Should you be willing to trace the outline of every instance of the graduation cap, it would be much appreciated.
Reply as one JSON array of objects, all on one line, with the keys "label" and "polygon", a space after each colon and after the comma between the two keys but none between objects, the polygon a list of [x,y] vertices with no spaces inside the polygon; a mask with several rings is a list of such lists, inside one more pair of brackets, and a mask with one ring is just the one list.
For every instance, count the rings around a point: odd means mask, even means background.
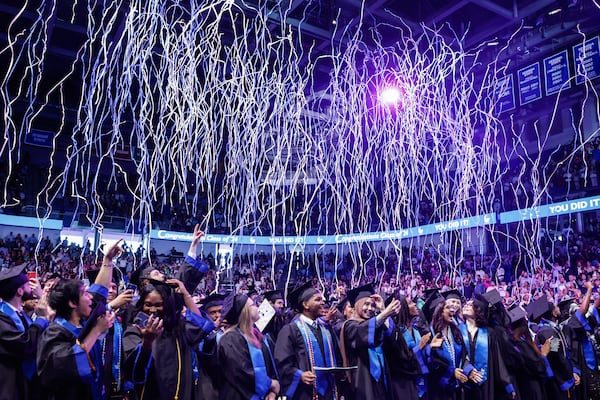
[{"label": "graduation cap", "polygon": [[542,317],[547,314],[552,310],[553,306],[546,298],[544,295],[529,304],[526,309],[530,320],[536,322]]},{"label": "graduation cap", "polygon": [[423,291],[423,297],[425,300],[429,298],[433,293],[439,293],[441,289],[438,287],[434,288],[428,288],[424,290]]},{"label": "graduation cap", "polygon": [[336,305],[337,310],[341,313],[343,314],[347,303],[348,303],[348,298],[346,297]]},{"label": "graduation cap", "polygon": [[219,306],[223,305],[224,300],[227,296],[222,294],[217,293],[213,293],[201,300],[200,303],[202,305],[204,310],[207,310],[212,307]]},{"label": "graduation cap", "polygon": [[258,295],[258,292],[254,286],[250,286],[248,291],[247,294],[248,297],[250,297]]},{"label": "graduation cap", "polygon": [[434,291],[426,300],[423,306],[422,310],[427,320],[430,322],[432,321],[432,318],[436,308],[441,302],[445,301],[445,298],[438,292]]},{"label": "graduation cap", "polygon": [[6,300],[15,296],[17,289],[29,281],[28,277],[24,270],[27,265],[26,263],[22,263],[24,264],[0,271],[0,297]]},{"label": "graduation cap", "polygon": [[503,306],[502,300],[502,296],[500,294],[497,289],[494,288],[481,295],[482,300],[486,302],[490,307],[497,306]]},{"label": "graduation cap", "polygon": [[272,290],[264,293],[264,298],[265,298],[272,303],[273,303],[277,300],[281,299],[282,300],[284,299],[283,294],[280,290]]},{"label": "graduation cap", "polygon": [[573,303],[574,303],[575,299],[573,298],[566,298],[559,302],[558,305],[559,308],[561,313],[561,317],[564,318],[569,316],[570,312],[570,308]]},{"label": "graduation cap", "polygon": [[508,311],[509,318],[510,320],[510,324],[513,326],[519,325],[527,319],[527,315],[526,311],[515,303]]},{"label": "graduation cap", "polygon": [[233,291],[228,294],[223,301],[223,308],[222,310],[221,319],[226,321],[230,325],[236,325],[239,321],[239,317],[242,311],[246,304],[249,297],[245,295],[241,294],[235,294]]},{"label": "graduation cap", "polygon": [[303,311],[303,307],[302,303],[307,300],[311,297],[320,292],[312,287],[312,283],[309,281],[295,288],[290,292],[289,291],[287,299],[288,301],[288,306],[299,312]]},{"label": "graduation cap", "polygon": [[352,289],[347,293],[347,298],[353,308],[358,300],[372,296],[375,292],[373,286],[370,282],[369,284],[365,285]]},{"label": "graduation cap", "polygon": [[440,293],[446,300],[451,299],[457,299],[461,301],[462,301],[462,296],[460,292],[456,289],[452,289]]},{"label": "graduation cap", "polygon": [[[140,282],[145,279],[150,279],[151,272],[157,270],[158,272],[158,269],[152,266],[147,266],[144,268],[140,267],[132,272],[130,279],[130,283],[134,284],[140,287]],[[144,264],[147,265],[149,264]]]}]

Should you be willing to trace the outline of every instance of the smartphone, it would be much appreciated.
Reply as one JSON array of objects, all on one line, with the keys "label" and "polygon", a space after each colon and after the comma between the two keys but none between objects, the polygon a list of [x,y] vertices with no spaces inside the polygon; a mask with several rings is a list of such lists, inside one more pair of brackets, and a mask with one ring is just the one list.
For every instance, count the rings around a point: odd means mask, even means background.
[{"label": "smartphone", "polygon": [[558,352],[559,350],[560,339],[558,338],[554,338],[551,340],[550,347],[550,351],[554,352]]},{"label": "smartphone", "polygon": [[146,327],[149,317],[150,316],[143,312],[139,312],[134,319],[134,324],[137,325],[143,329],[146,328]]},{"label": "smartphone", "polygon": [[37,279],[37,272],[35,271],[28,271],[27,274],[27,276],[29,280],[33,279]]},{"label": "smartphone", "polygon": [[128,283],[126,287],[126,290],[130,290],[134,293],[136,292],[137,288],[138,287],[134,284],[130,283]]}]

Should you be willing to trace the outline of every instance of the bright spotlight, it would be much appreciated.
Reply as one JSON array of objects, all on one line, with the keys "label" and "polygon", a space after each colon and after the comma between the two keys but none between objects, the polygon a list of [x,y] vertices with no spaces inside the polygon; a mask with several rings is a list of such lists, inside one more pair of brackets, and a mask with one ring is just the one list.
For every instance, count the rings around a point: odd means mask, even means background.
[{"label": "bright spotlight", "polygon": [[384,89],[383,89],[381,93],[380,94],[380,101],[385,104],[391,105],[398,104],[400,101],[401,97],[401,93],[399,89],[395,87],[389,87]]}]

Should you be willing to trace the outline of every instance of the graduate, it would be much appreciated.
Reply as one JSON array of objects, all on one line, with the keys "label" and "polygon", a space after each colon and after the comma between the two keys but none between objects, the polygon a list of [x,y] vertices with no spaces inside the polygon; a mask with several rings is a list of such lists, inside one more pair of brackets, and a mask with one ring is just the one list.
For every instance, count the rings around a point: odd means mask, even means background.
[{"label": "graduate", "polygon": [[457,325],[463,322],[463,318],[462,314],[463,304],[461,293],[456,289],[452,289],[440,293],[444,298],[450,309],[455,324]]},{"label": "graduate", "polygon": [[328,368],[340,366],[337,361],[341,359],[337,341],[329,327],[322,324],[319,320],[323,313],[324,300],[321,292],[314,288],[308,282],[291,291],[288,295],[288,304],[299,313],[293,320],[282,328],[278,336],[275,348],[275,360],[280,379],[281,388],[280,395],[287,396],[287,400],[331,400],[337,398],[337,389],[333,374],[329,372],[315,370],[315,367]]},{"label": "graduate", "polygon": [[219,341],[224,332],[224,327],[222,321],[223,302],[226,296],[218,293],[213,293],[201,300],[200,304],[205,312],[215,324],[215,328],[206,338],[202,339],[196,349],[198,375],[196,388],[197,398],[204,400],[218,400],[220,388],[223,381],[223,372],[218,362],[217,347]]},{"label": "graduate", "polygon": [[264,298],[268,300],[270,305],[272,306],[275,311],[275,314],[269,322],[265,328],[263,332],[266,335],[270,336],[273,341],[276,342],[279,332],[287,322],[284,312],[284,306],[285,308],[283,293],[279,290],[273,290],[264,293]]},{"label": "graduate", "polygon": [[395,316],[400,310],[400,302],[396,299],[392,299],[390,303],[386,308],[380,295],[376,294],[372,285],[368,284],[348,291],[349,302],[354,309],[354,317],[346,322],[342,329],[342,338],[349,366],[357,365],[357,369],[352,373],[351,382],[356,399],[392,399],[392,385],[389,364],[389,356],[384,353],[382,345],[385,337],[390,336],[393,330],[393,323],[390,317]]},{"label": "graduate", "polygon": [[[109,398],[114,395],[123,395],[129,390],[133,388],[130,382],[125,381],[122,371],[122,361],[123,357],[122,338],[124,327],[123,323],[127,306],[132,302],[134,294],[134,290],[124,290],[119,293],[119,288],[121,285],[121,274],[118,268],[113,268],[112,280],[109,285],[107,300],[107,310],[114,313],[113,325],[108,331],[105,337],[100,340],[100,344],[103,363],[103,373],[105,398]],[[91,270],[87,272],[88,279],[94,283],[100,270]]]},{"label": "graduate", "polygon": [[106,301],[113,270],[113,259],[119,256],[122,251],[119,240],[106,250],[100,270],[93,284],[87,289],[81,280],[74,279],[57,281],[50,290],[48,301],[49,305],[56,313],[55,319],[44,332],[40,341],[36,361],[38,372],[43,388],[49,400],[92,399],[96,400],[103,399],[106,392],[104,385],[101,338],[113,324],[114,314],[106,309]]},{"label": "graduate", "polygon": [[39,391],[35,361],[38,343],[44,329],[48,326],[48,322],[43,318],[37,318],[34,323],[28,316],[24,314],[22,309],[24,296],[42,296],[41,288],[36,279],[30,280],[24,271],[26,263],[0,272],[0,333],[0,374],[1,378],[0,391],[0,400],[33,400],[39,398]]},{"label": "graduate", "polygon": [[550,341],[553,339],[549,337],[539,349],[534,342],[529,329],[526,312],[520,307],[516,305],[509,310],[512,349],[506,358],[510,360],[510,368],[515,378],[515,382],[517,398],[531,400],[545,400],[549,398],[546,394],[545,387],[545,381],[552,377],[552,372],[546,358],[550,351]]},{"label": "graduate", "polygon": [[429,371],[428,382],[428,400],[455,400],[459,398],[461,385],[467,382],[468,378],[463,372],[463,365],[466,360],[466,353],[464,341],[458,328],[454,322],[452,309],[446,303],[445,299],[438,292],[433,292],[428,298],[423,307],[427,319],[431,322],[430,327],[433,338],[425,350],[427,356],[426,363]]},{"label": "graduate", "polygon": [[253,324],[259,319],[258,308],[253,300],[242,294],[236,295],[232,292],[225,300],[223,311],[223,319],[227,321],[229,327],[220,339],[218,346],[218,362],[224,374],[224,381],[219,394],[219,399],[238,400],[257,399],[275,400],[280,390],[276,368],[272,353],[273,343],[268,337],[263,335]]},{"label": "graduate", "polygon": [[385,302],[387,307],[395,297],[400,302],[400,311],[393,319],[394,324],[391,335],[384,338],[383,347],[384,353],[387,357],[391,378],[391,394],[393,399],[417,399],[423,397],[426,392],[425,374],[429,373],[424,361],[423,350],[427,345],[431,337],[431,332],[421,336],[413,321],[419,316],[419,312],[414,302],[409,298],[397,293],[387,298]]},{"label": "graduate", "polygon": [[[573,304],[573,299],[563,300],[559,305],[561,312],[565,310],[565,321],[562,326],[562,330],[565,338],[571,363],[573,366],[575,381],[580,381],[580,384],[575,386],[573,390],[574,398],[578,400],[586,400],[592,398],[591,393],[592,388],[598,385],[592,381],[599,378],[598,373],[598,362],[590,336],[593,334],[593,327],[598,325],[597,316],[599,315],[597,307],[600,306],[600,301],[599,299],[593,307],[588,317],[588,311],[594,286],[592,282],[585,282],[586,293],[580,306]],[[571,317],[568,311],[572,306],[575,310]]]},{"label": "graduate", "polygon": [[[192,399],[194,390],[193,360],[192,356],[193,350],[215,327],[213,321],[202,315],[182,282],[173,279],[163,282],[153,282],[145,286],[136,305],[135,324],[127,328],[123,337],[124,361],[124,371],[127,379],[134,383],[138,400]],[[171,287],[184,298],[187,310],[183,319],[177,309]]]},{"label": "graduate", "polygon": [[567,343],[565,338],[558,324],[558,319],[560,315],[560,309],[546,299],[544,295],[528,305],[527,311],[531,314],[531,321],[537,323],[535,330],[535,342],[539,347],[551,338],[550,353],[546,356],[552,371],[552,377],[546,382],[546,395],[551,399],[562,400],[571,398],[571,390],[575,383],[575,379],[573,367],[569,358]]},{"label": "graduate", "polygon": [[478,295],[476,299],[467,302],[461,311],[466,322],[459,325],[467,353],[467,361],[463,368],[463,373],[468,377],[468,381],[464,386],[464,400],[473,400],[514,399],[517,395],[500,350],[499,340],[496,336],[496,331],[488,325],[489,316],[487,312],[491,305],[486,297]]}]

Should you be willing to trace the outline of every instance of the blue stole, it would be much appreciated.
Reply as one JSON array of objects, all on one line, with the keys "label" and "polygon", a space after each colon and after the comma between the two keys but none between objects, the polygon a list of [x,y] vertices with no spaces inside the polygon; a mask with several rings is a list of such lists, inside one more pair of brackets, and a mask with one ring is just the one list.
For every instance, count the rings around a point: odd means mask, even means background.
[{"label": "blue stole", "polygon": [[250,399],[253,400],[263,399],[269,391],[272,381],[270,377],[268,376],[263,354],[261,349],[256,347],[248,341],[248,340],[238,328],[239,333],[246,341],[254,371],[255,383],[255,395]]},{"label": "blue stole", "polygon": [[[121,389],[121,345],[123,329],[122,324],[115,316],[113,327],[113,356],[111,368],[113,377],[117,384],[117,390],[120,391]],[[106,338],[102,339],[102,343],[103,349],[106,342]],[[103,352],[102,363],[105,365],[106,361]]]},{"label": "blue stole", "polygon": [[[427,367],[423,360],[422,356],[415,353],[420,365],[422,374],[416,377],[416,385],[419,398],[423,397],[427,390],[427,386],[425,380],[424,375],[429,372]],[[413,326],[413,330],[414,338],[408,329],[404,328],[403,331],[403,337],[406,342],[409,349],[413,349],[417,347],[420,343],[422,337],[419,331]]]},{"label": "blue stole", "polygon": [[[12,320],[16,327],[19,332],[25,333],[25,327],[17,313],[11,306],[4,302],[0,300],[0,311],[6,315]],[[27,380],[31,381],[36,372],[36,362],[35,358],[23,361],[22,366],[22,370]],[[33,323],[25,313],[23,313],[23,316],[29,325]]]},{"label": "blue stole", "polygon": [[585,332],[584,336],[581,341],[584,358],[587,366],[590,370],[594,371],[596,368],[596,361],[594,349],[592,344],[587,333],[593,331],[587,320],[581,313],[578,309],[575,314],[576,317],[586,332]]},{"label": "blue stole", "polygon": [[474,354],[471,354],[471,342],[466,323],[458,325],[461,332],[466,347],[470,362],[473,366],[482,376],[482,381],[477,385],[481,386],[487,379],[489,349],[488,330],[487,328],[483,327],[478,328]]},{"label": "blue stole", "polygon": [[[297,318],[295,322],[304,340],[307,353],[311,353],[308,349],[312,347],[314,362],[312,366],[325,367],[335,367],[336,365],[334,350],[328,347],[328,343],[333,343],[332,338],[328,330],[322,327],[320,330],[322,335],[325,353],[324,355],[322,354],[317,340],[312,331],[307,325],[306,323],[299,318]],[[331,375],[323,371],[314,371],[316,378],[316,387],[318,394],[325,395],[328,387],[333,384]],[[308,354],[309,358],[309,363],[311,363],[310,354]]]}]

